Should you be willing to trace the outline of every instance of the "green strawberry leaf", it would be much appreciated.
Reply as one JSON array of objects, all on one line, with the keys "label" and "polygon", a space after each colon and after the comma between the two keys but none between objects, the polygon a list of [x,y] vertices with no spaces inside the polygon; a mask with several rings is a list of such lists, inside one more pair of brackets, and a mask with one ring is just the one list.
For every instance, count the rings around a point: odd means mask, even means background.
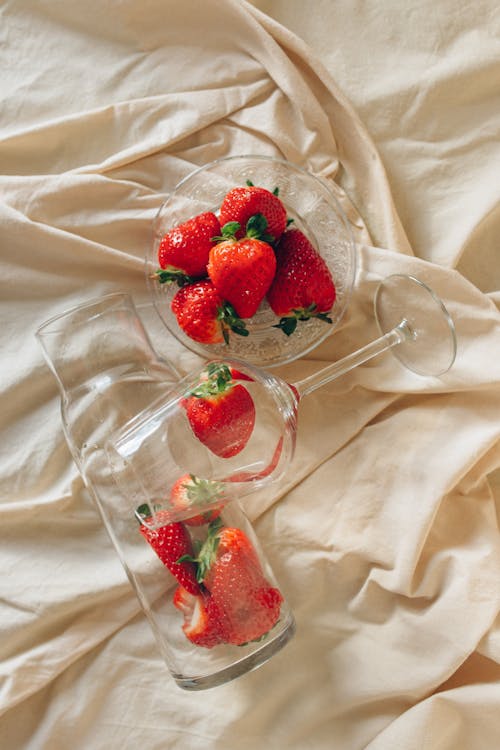
[{"label": "green strawberry leaf", "polygon": [[212,237],[210,241],[217,242],[232,240],[236,241],[236,234],[241,227],[240,223],[236,221],[230,221],[223,225],[221,229],[221,235]]},{"label": "green strawberry leaf", "polygon": [[280,319],[279,323],[272,326],[281,330],[289,337],[296,329],[297,325],[297,318],[294,316],[285,316]]},{"label": "green strawberry leaf", "polygon": [[261,213],[258,213],[251,216],[246,223],[246,237],[249,238],[262,240],[271,244],[274,242],[274,236],[266,232],[268,226],[268,222],[265,216]]},{"label": "green strawberry leaf", "polygon": [[207,378],[199,383],[194,389],[190,391],[188,395],[198,398],[207,398],[221,394],[230,389],[234,384],[229,367],[222,363],[214,362],[207,365],[206,371]]},{"label": "green strawberry leaf", "polygon": [[333,322],[327,313],[320,312],[316,312],[317,307],[315,303],[313,303],[305,308],[292,309],[289,315],[282,317],[279,322],[279,323],[272,326],[281,330],[288,336],[292,334],[296,330],[297,322],[300,321],[306,321],[312,318],[318,319],[330,324]]},{"label": "green strawberry leaf", "polygon": [[195,558],[189,555],[185,555],[179,558],[178,562],[187,561],[194,562],[197,567],[196,576],[198,583],[203,583],[212,565],[215,561],[217,554],[217,549],[220,541],[219,532],[224,525],[219,517],[209,523],[207,537],[199,549]]},{"label": "green strawberry leaf", "polygon": [[154,512],[161,510],[162,505],[154,504],[151,507],[148,503],[144,503],[136,508],[135,513],[136,519],[140,522],[148,518],[152,517]]},{"label": "green strawberry leaf", "polygon": [[170,266],[163,269],[157,269],[151,277],[156,279],[161,284],[177,283],[179,287],[185,286],[194,282],[196,278],[187,274],[182,270]]},{"label": "green strawberry leaf", "polygon": [[229,344],[229,331],[241,336],[248,336],[249,332],[244,321],[238,316],[233,306],[229,302],[225,302],[219,309],[217,315],[217,319],[222,323],[222,333],[226,344]]},{"label": "green strawberry leaf", "polygon": [[189,500],[197,505],[206,505],[222,499],[224,495],[222,483],[212,480],[200,478],[190,473],[190,481],[183,485],[186,490],[186,493]]},{"label": "green strawberry leaf", "polygon": [[329,324],[333,324],[332,318],[331,318],[325,313],[317,313],[314,317],[325,322]]}]

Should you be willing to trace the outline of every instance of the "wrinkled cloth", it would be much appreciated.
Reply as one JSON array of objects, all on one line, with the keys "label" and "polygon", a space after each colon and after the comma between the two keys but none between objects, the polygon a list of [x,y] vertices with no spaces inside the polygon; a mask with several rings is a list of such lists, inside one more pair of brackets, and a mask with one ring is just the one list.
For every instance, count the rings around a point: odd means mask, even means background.
[{"label": "wrinkled cloth", "polygon": [[[498,532],[500,490],[500,265],[498,253],[499,11],[494,2],[397,3],[373,0],[363,4],[266,2],[137,0],[96,3],[26,0],[1,6],[0,210],[2,327],[0,563],[0,745],[7,750],[169,750],[287,748],[299,750],[494,750],[500,746],[500,538]],[[175,185],[194,168],[221,156],[255,152],[289,159],[327,180],[343,206],[355,239],[359,265],[352,302],[338,330],[309,355],[276,371],[292,383],[358,348],[377,336],[372,303],[378,282],[391,273],[411,273],[428,283],[444,299],[456,325],[458,346],[454,368],[437,379],[412,374],[388,351],[311,394],[300,404],[298,445],[291,469],[279,483],[246,498],[244,504],[298,623],[295,638],[267,664],[227,685],[194,694],[180,690],[168,674],[147,623],[63,438],[56,385],[33,334],[43,321],[67,308],[113,291],[131,292],[158,352],[182,375],[200,360],[169,335],[152,310],[142,267],[154,216]]]}]

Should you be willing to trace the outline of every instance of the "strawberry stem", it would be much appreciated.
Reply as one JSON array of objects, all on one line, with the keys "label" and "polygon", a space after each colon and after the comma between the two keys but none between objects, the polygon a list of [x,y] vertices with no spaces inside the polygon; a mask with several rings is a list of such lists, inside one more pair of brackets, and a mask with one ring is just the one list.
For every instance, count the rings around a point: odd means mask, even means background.
[{"label": "strawberry stem", "polygon": [[209,363],[206,369],[207,379],[202,381],[197,387],[190,391],[189,395],[198,398],[206,398],[223,393],[233,387],[234,383],[231,372],[228,366],[222,363]]},{"label": "strawberry stem", "polygon": [[278,324],[275,324],[273,327],[280,329],[289,337],[296,329],[298,321],[305,321],[314,318],[321,320],[329,324],[333,322],[326,312],[315,312],[317,307],[315,303],[313,303],[306,308],[292,309],[290,314],[281,318]]},{"label": "strawberry stem", "polygon": [[199,583],[203,583],[211,567],[215,561],[217,553],[217,549],[220,541],[219,532],[224,525],[220,518],[217,518],[208,524],[208,533],[206,538],[198,552],[197,556],[187,555],[181,556],[177,561],[178,563],[185,562],[191,562],[195,564],[196,568],[196,578]]},{"label": "strawberry stem", "polygon": [[[268,222],[265,216],[261,213],[257,213],[249,217],[245,227],[245,238],[256,239],[264,241],[272,245],[275,240],[274,236],[266,232]],[[241,223],[234,221],[230,221],[223,225],[220,236],[212,237],[211,240],[215,242],[226,241],[237,241],[237,234],[241,227]]]},{"label": "strawberry stem", "polygon": [[200,505],[208,504],[223,499],[223,486],[221,482],[211,480],[198,477],[190,473],[189,480],[183,486],[186,491],[187,496],[190,501]]},{"label": "strawberry stem", "polygon": [[266,232],[268,226],[268,222],[265,216],[261,213],[258,213],[251,216],[246,223],[246,237],[249,238],[261,240],[272,244],[275,240],[274,236]]},{"label": "strawberry stem", "polygon": [[215,236],[211,238],[211,242],[232,241],[237,241],[236,233],[240,230],[241,226],[239,222],[235,221],[230,221],[223,225],[221,229],[221,235]]},{"label": "strawberry stem", "polygon": [[244,322],[237,314],[233,306],[229,302],[224,302],[222,306],[218,308],[217,318],[221,323],[223,337],[226,344],[229,344],[229,330],[238,335],[246,337],[249,333]]}]

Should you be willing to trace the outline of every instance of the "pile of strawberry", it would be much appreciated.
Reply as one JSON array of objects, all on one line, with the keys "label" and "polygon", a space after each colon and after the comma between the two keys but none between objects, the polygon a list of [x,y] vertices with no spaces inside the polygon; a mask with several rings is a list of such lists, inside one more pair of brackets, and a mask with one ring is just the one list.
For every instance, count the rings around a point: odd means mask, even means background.
[{"label": "pile of strawberry", "polygon": [[[200,479],[188,474],[181,477],[172,488],[170,500],[173,506],[184,510],[194,502],[198,505],[208,503],[211,509],[192,516],[183,522],[168,522],[168,513],[160,510],[156,514],[156,528],[150,528],[152,519],[149,506],[141,506],[136,513],[145,521],[140,527],[140,532],[178,582],[172,602],[184,615],[182,629],[186,637],[195,645],[210,648],[220,644],[242,645],[263,638],[278,621],[283,598],[279,590],[269,584],[264,575],[256,551],[247,536],[240,528],[225,526],[221,520],[219,508],[213,502],[222,501],[221,489],[219,483]],[[204,538],[192,540],[190,528],[203,526],[206,530]],[[165,524],[161,526],[162,514],[165,514]]]},{"label": "pile of strawberry", "polygon": [[171,229],[161,240],[158,251],[159,268],[154,277],[161,283],[176,283],[181,287],[172,300],[171,308],[181,329],[193,340],[205,344],[228,343],[231,332],[241,336],[249,335],[245,320],[253,317],[265,299],[280,321],[275,326],[291,336],[299,321],[314,317],[332,323],[328,315],[334,303],[336,294],[335,286],[327,265],[302,231],[289,226],[286,209],[276,190],[271,192],[248,181],[246,187],[235,187],[224,196],[218,216],[212,212],[202,213]]}]

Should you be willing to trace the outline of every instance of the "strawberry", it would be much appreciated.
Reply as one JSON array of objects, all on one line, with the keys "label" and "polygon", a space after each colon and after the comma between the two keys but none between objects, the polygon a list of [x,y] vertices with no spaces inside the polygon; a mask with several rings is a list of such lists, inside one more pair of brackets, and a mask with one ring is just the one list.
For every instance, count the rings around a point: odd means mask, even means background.
[{"label": "strawberry", "polygon": [[220,630],[220,619],[217,607],[210,597],[202,594],[194,595],[179,585],[174,593],[173,600],[174,606],[184,613],[184,622],[182,629],[187,638],[196,645],[211,648],[219,643],[223,642],[223,636]]},{"label": "strawberry", "polygon": [[[140,532],[156,553],[162,562],[185,589],[192,594],[200,594],[200,588],[196,575],[196,566],[188,560],[179,562],[180,557],[193,555],[193,549],[190,536],[184,524],[180,522],[174,522],[151,528],[145,525],[140,526]],[[142,517],[146,524],[161,523],[161,511],[157,513],[155,518],[149,515],[151,511],[148,505],[144,505],[137,509],[137,514]]]},{"label": "strawberry", "polygon": [[160,268],[156,273],[157,280],[161,283],[168,283],[175,281],[181,286],[192,281],[197,278],[205,277],[209,252],[214,242],[212,238],[220,234],[220,222],[212,212],[206,212],[192,218],[168,231],[163,237],[158,248],[158,259]]},{"label": "strawberry", "polygon": [[239,645],[262,638],[278,621],[283,598],[280,592],[269,584],[262,571],[257,554],[250,541],[241,529],[233,527],[223,527],[219,519],[210,525],[208,536],[198,555],[198,578],[210,593],[211,601],[217,608],[219,620],[219,629],[228,643]]},{"label": "strawberry", "polygon": [[205,344],[228,343],[230,331],[238,335],[247,336],[248,332],[244,323],[237,315],[231,305],[224,301],[219,293],[210,280],[202,280],[182,287],[172,299],[171,308],[181,329],[193,340]]},{"label": "strawberry", "polygon": [[332,308],[336,295],[335,287],[329,270],[325,262],[307,238],[300,230],[295,228],[286,230],[276,248],[277,270],[273,281],[267,294],[268,303],[275,314],[282,317],[276,326],[289,335],[295,330],[298,320],[306,320],[314,316],[330,324],[332,321],[327,314]]},{"label": "strawberry", "polygon": [[240,226],[236,234],[239,239],[245,234],[244,230],[250,217],[256,214],[260,214],[264,216],[267,222],[267,230],[270,236],[270,241],[274,242],[278,240],[285,229],[287,224],[287,217],[286,210],[278,196],[278,188],[273,192],[261,187],[256,187],[249,180],[246,187],[237,187],[229,191],[224,198],[220,210],[219,219],[221,226],[229,222],[238,222]]},{"label": "strawberry", "polygon": [[240,318],[250,318],[255,314],[271,284],[276,270],[276,259],[274,251],[270,244],[262,239],[267,223],[263,216],[257,214],[247,221],[245,238],[237,239],[236,234],[240,227],[238,222],[229,222],[222,227],[221,241],[210,250],[207,272],[212,282],[222,297],[230,303]]},{"label": "strawberry", "polygon": [[[173,506],[179,510],[185,510],[190,508],[198,509],[202,506],[212,506],[218,501],[223,502],[223,489],[220,483],[206,479],[202,479],[190,474],[183,474],[174,484],[171,490],[170,496],[170,500]],[[218,517],[222,508],[213,508],[184,519],[184,523],[190,526],[198,526],[208,523]]]},{"label": "strawberry", "polygon": [[225,458],[233,457],[244,449],[252,433],[255,422],[255,407],[252,397],[245,386],[233,380],[229,367],[223,363],[215,362],[209,364],[198,385],[185,396],[182,402],[192,430],[196,437],[216,455]]}]

